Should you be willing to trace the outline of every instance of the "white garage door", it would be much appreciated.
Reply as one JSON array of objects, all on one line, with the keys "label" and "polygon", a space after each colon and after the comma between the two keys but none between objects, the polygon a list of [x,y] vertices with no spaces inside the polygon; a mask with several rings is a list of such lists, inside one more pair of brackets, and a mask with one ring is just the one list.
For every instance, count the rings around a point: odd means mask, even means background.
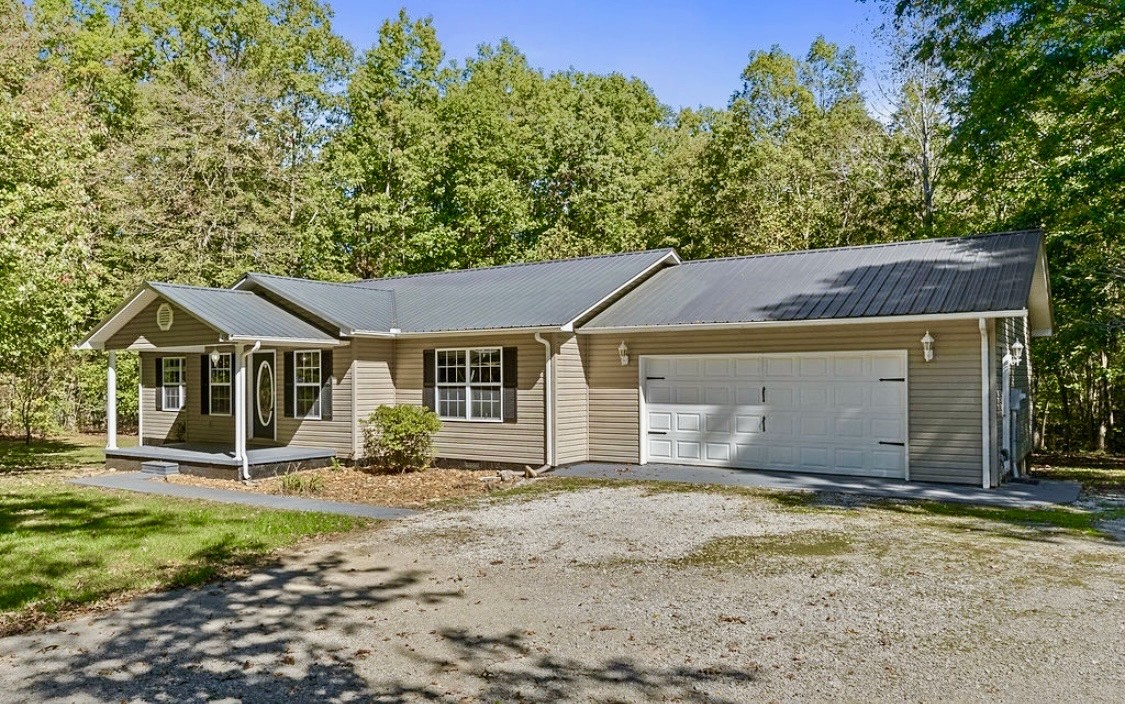
[{"label": "white garage door", "polygon": [[664,357],[642,358],[647,450],[646,461],[890,477],[906,477],[907,392],[905,351],[853,352]]}]

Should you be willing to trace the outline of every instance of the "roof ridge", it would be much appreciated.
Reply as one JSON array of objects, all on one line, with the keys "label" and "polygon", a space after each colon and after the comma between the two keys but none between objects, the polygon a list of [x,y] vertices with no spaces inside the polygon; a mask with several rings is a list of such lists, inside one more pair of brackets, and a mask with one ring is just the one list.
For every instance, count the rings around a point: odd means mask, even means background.
[{"label": "roof ridge", "polygon": [[754,259],[818,253],[833,252],[903,246],[913,244],[956,242],[971,239],[980,239],[999,236],[1008,236],[1020,234],[1042,234],[1043,230],[1039,228],[1024,229],[939,238],[931,238],[915,240],[906,240],[859,245],[792,250],[748,255],[738,255],[723,257],[689,260],[683,261],[681,265],[688,265],[724,261]]},{"label": "roof ridge", "polygon": [[164,287],[213,292],[224,293],[229,293],[257,295],[252,292],[243,290],[220,287],[215,287],[203,286],[156,281],[146,281],[145,284],[151,287]]},{"label": "roof ridge", "polygon": [[663,248],[611,253],[568,258],[559,258],[546,260],[519,262],[481,267],[473,267],[462,269],[452,269],[441,271],[427,272],[369,279],[361,279],[344,285],[352,287],[359,285],[381,281],[399,280],[473,271],[483,271],[564,262],[587,261],[591,260],[662,252],[666,254],[675,252],[674,248],[669,247]]},{"label": "roof ridge", "polygon": [[[293,281],[345,288],[351,290],[355,290],[355,284],[364,282],[360,279],[350,282],[325,281],[325,280],[267,274],[258,272],[247,272],[243,278],[250,277],[256,277],[278,279]],[[393,289],[384,289],[373,287],[363,287],[364,290],[381,291],[394,294]]]}]

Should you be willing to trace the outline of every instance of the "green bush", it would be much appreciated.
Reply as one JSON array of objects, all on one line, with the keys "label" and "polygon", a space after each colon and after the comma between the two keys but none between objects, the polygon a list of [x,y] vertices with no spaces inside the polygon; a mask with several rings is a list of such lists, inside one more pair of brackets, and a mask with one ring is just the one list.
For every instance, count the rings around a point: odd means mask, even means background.
[{"label": "green bush", "polygon": [[364,421],[364,447],[368,463],[383,470],[395,470],[403,472],[425,469],[433,459],[433,436],[441,427],[441,422],[433,411],[420,406],[404,405],[381,405]]}]

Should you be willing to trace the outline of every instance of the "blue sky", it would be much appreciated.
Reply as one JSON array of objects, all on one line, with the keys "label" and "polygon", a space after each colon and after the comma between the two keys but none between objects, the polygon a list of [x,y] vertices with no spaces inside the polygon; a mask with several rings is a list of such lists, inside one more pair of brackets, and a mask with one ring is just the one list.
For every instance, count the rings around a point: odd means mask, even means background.
[{"label": "blue sky", "polygon": [[[412,17],[431,16],[448,58],[461,60],[476,53],[476,46],[506,37],[527,55],[532,65],[549,71],[570,68],[599,73],[615,71],[647,81],[661,101],[674,107],[707,105],[722,107],[739,84],[739,76],[752,49],[766,49],[776,43],[792,54],[803,55],[818,33],[841,45],[855,45],[866,67],[879,66],[883,56],[872,44],[871,31],[878,21],[878,5],[847,0],[708,0],[685,2],[625,0],[542,1],[436,0],[327,0],[335,12],[334,28],[361,51],[376,41],[379,25],[404,7]],[[874,86],[870,75],[864,86],[870,90]]]}]

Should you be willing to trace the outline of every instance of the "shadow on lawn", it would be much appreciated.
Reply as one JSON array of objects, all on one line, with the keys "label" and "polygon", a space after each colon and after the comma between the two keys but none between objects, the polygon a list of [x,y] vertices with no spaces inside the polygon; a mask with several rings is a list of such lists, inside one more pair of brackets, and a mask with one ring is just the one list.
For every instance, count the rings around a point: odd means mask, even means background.
[{"label": "shadow on lawn", "polygon": [[[337,553],[312,562],[266,569],[245,580],[139,599],[101,622],[101,630],[83,626],[70,632],[22,636],[18,641],[0,641],[0,654],[16,654],[36,664],[10,695],[27,700],[162,701],[200,702],[229,698],[245,702],[301,701],[460,702],[465,700],[551,702],[615,698],[665,699],[712,704],[734,702],[702,692],[709,685],[727,686],[754,681],[754,673],[722,668],[657,668],[618,658],[595,664],[554,656],[544,647],[531,647],[522,631],[490,636],[447,628],[419,637],[437,639],[442,655],[424,655],[400,646],[371,622],[386,611],[422,607],[429,610],[464,596],[462,592],[431,588],[427,572],[379,567],[358,568]],[[400,668],[408,675],[387,677],[384,653],[407,658]],[[86,629],[101,636],[87,643],[80,634]],[[366,660],[366,678],[356,665]]]},{"label": "shadow on lawn", "polygon": [[98,464],[104,461],[104,455],[101,447],[65,439],[35,439],[28,445],[21,439],[0,437],[0,476],[17,475],[89,464]]}]

